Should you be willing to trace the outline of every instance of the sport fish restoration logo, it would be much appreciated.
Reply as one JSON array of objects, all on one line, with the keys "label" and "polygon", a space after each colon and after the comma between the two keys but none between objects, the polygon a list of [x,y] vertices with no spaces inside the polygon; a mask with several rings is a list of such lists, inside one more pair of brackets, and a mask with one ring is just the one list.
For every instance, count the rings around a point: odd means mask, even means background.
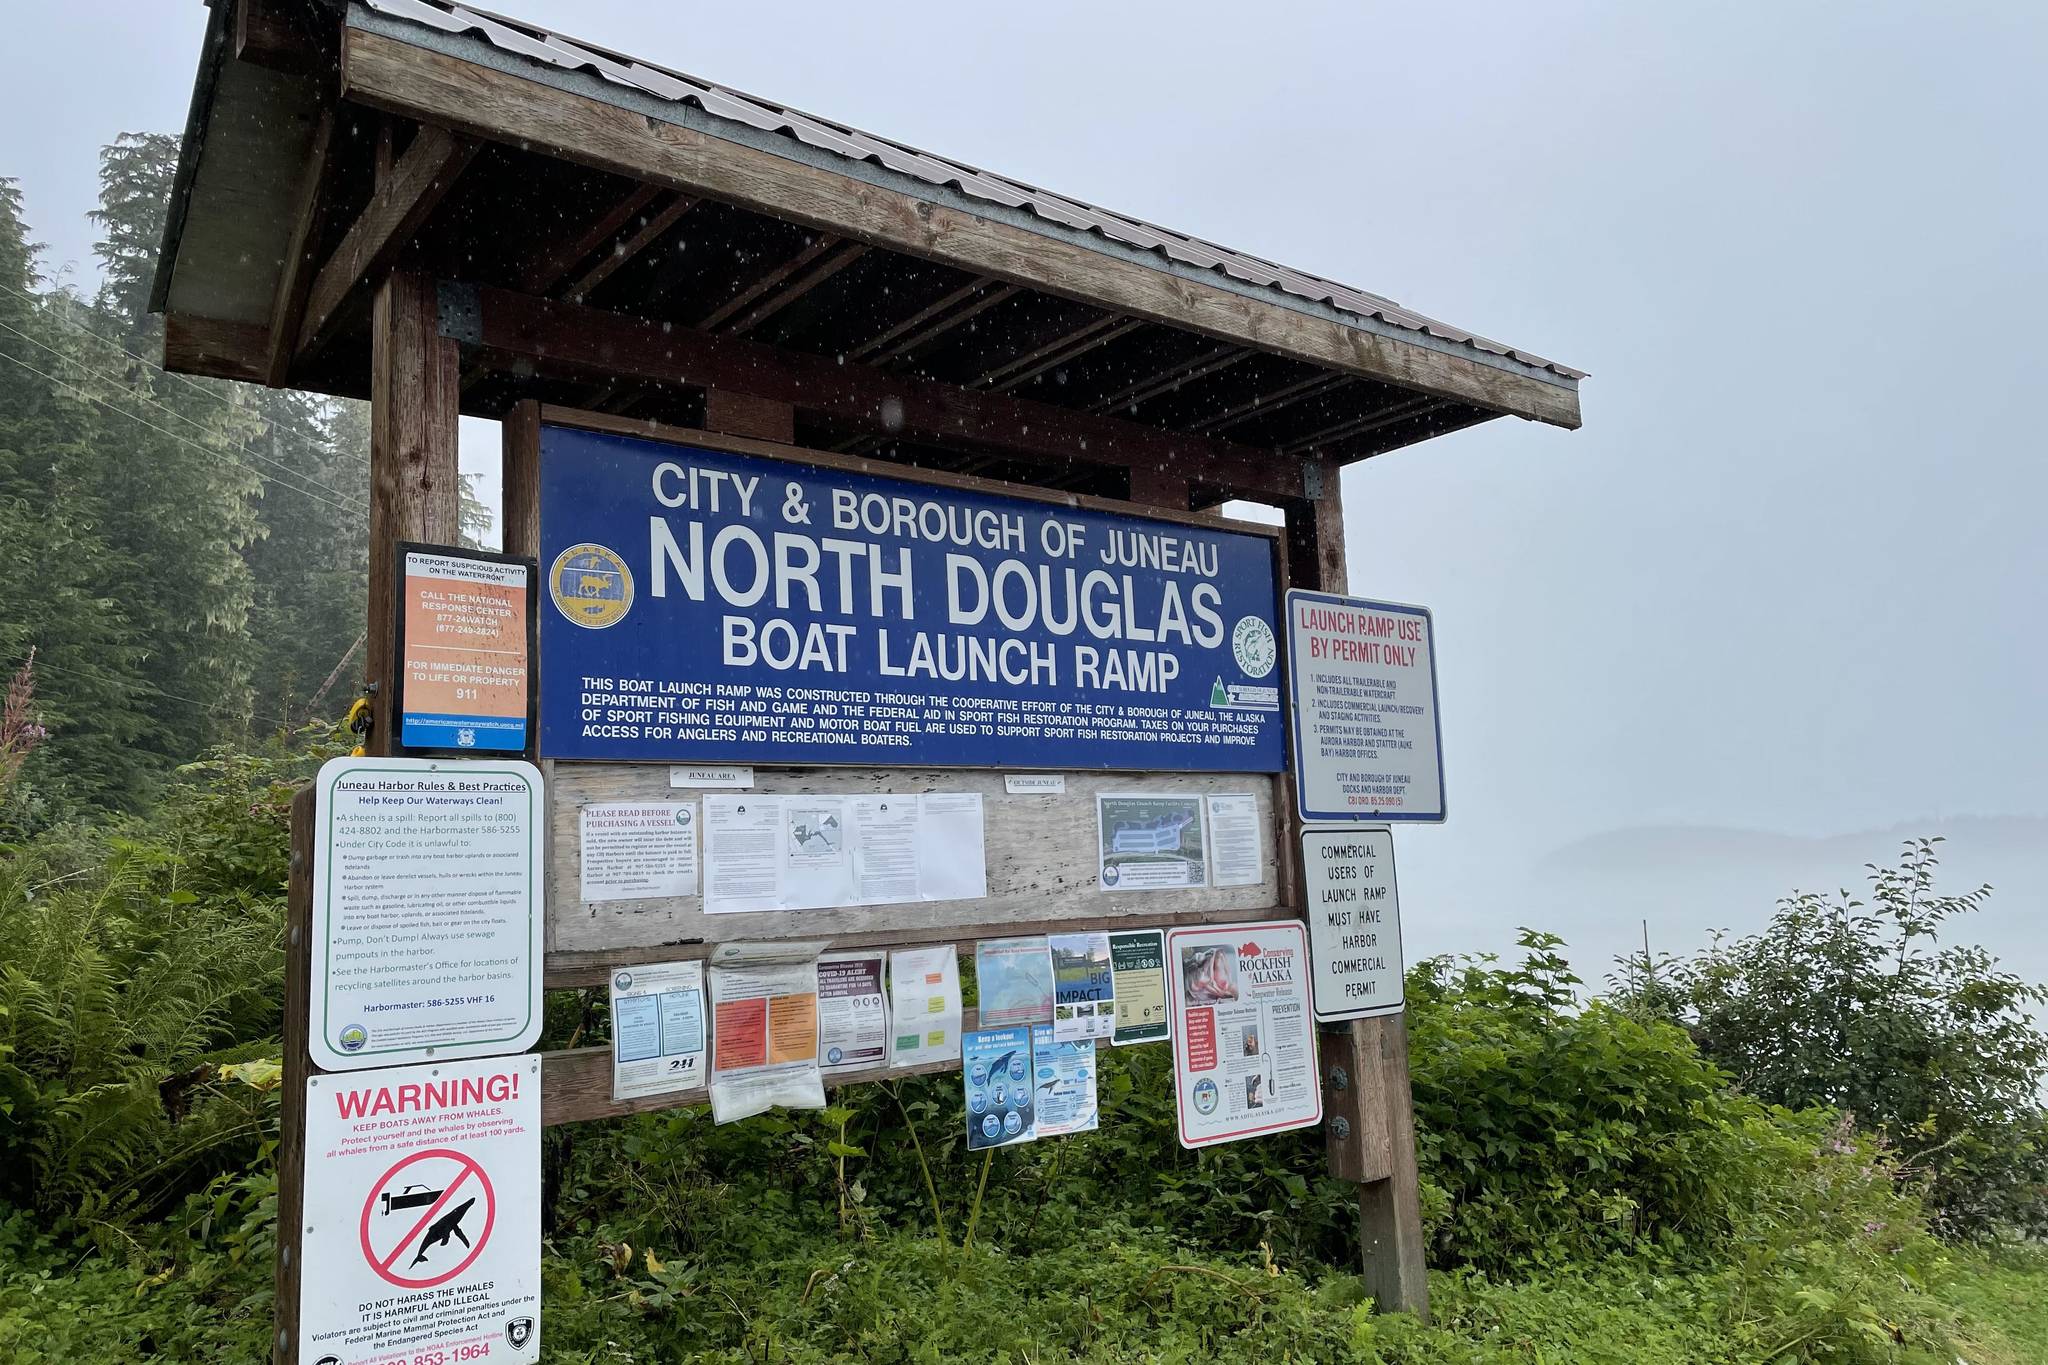
[{"label": "sport fish restoration logo", "polygon": [[1255,941],[1248,941],[1238,947],[1238,973],[1251,985],[1285,984],[1293,981],[1295,976],[1295,951],[1290,948],[1277,948],[1264,949]]},{"label": "sport fish restoration logo", "polygon": [[558,611],[572,623],[591,630],[613,626],[625,617],[634,599],[633,575],[622,557],[604,545],[583,543],[571,546],[556,557],[549,573],[550,594]]},{"label": "sport fish restoration logo", "polygon": [[1235,660],[1246,675],[1253,678],[1263,678],[1271,672],[1277,661],[1277,645],[1272,627],[1261,618],[1247,615],[1239,619],[1233,631],[1232,644]]}]

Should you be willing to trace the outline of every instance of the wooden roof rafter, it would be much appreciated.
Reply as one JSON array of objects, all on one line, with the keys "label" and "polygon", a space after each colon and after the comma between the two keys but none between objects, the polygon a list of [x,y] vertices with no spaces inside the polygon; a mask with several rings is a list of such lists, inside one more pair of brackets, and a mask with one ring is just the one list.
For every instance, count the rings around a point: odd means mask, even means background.
[{"label": "wooden roof rafter", "polygon": [[[440,280],[589,305],[662,331],[760,339],[776,350],[987,398],[1028,397],[1048,415],[1106,419],[1157,436],[1212,439],[1273,465],[1269,491],[1305,490],[1299,456],[1351,458],[1505,412],[1568,426],[1577,424],[1577,372],[1436,324],[1378,297],[1342,290],[1318,304],[1313,279],[1162,231],[1170,264],[1130,249],[1150,228],[1022,186],[1027,212],[1011,212],[1010,182],[976,172],[958,187],[914,182],[899,172],[934,163],[922,152],[855,159],[798,114],[783,138],[731,124],[735,105],[718,99],[695,109],[652,67],[621,73],[576,43],[439,0],[349,0],[344,18],[315,0],[263,0],[314,17],[266,29],[261,81],[221,57],[220,89],[299,90],[297,119],[334,128],[322,141],[307,133],[309,173],[277,188],[280,244],[238,254],[280,262],[258,308],[214,295],[250,281],[224,268],[232,242],[219,209],[228,162],[192,173],[195,148],[224,143],[203,72],[176,195],[209,195],[207,215],[192,219],[177,197],[159,287],[167,312],[167,357],[176,368],[359,395],[368,282],[397,267]],[[529,358],[465,344],[461,362],[464,410],[495,416],[520,399],[611,404],[669,421],[691,414],[701,388],[675,376],[611,375],[595,391],[551,378]],[[902,434],[793,396],[799,426],[836,445],[894,447]],[[328,22],[314,37],[337,61],[309,64],[278,45]],[[278,124],[263,105],[249,125],[252,145]],[[380,176],[371,167],[386,128],[395,133]],[[1219,253],[1229,260],[1208,276],[1186,264]],[[1110,242],[1067,231],[1082,222],[1101,225]],[[230,24],[249,0],[220,0]],[[183,272],[181,242],[198,244]]]}]

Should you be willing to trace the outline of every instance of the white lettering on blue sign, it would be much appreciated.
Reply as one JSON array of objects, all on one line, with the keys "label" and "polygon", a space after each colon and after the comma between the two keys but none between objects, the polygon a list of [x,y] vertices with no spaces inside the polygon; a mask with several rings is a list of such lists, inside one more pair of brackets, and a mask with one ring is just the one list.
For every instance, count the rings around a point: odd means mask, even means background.
[{"label": "white lettering on blue sign", "polygon": [[974,490],[939,490],[907,480],[551,426],[542,432],[541,539],[551,604],[541,626],[541,752],[566,759],[1277,771],[1283,766],[1273,553],[1269,537],[1132,517]]}]

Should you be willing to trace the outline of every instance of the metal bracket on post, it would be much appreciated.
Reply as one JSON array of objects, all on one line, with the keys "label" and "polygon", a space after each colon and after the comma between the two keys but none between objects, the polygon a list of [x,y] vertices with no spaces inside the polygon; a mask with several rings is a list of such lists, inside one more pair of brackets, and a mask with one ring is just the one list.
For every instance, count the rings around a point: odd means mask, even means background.
[{"label": "metal bracket on post", "polygon": [[1302,487],[1302,497],[1309,502],[1320,502],[1324,496],[1325,474],[1322,458],[1312,456],[1301,459]]},{"label": "metal bracket on post", "polygon": [[477,286],[468,283],[441,281],[437,283],[437,330],[442,337],[470,345],[481,344],[482,334],[480,301]]}]

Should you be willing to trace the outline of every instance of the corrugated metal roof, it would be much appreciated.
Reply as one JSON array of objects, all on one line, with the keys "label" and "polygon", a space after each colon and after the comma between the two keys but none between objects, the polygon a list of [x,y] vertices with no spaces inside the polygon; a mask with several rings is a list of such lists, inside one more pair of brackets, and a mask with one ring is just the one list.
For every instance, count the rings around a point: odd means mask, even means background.
[{"label": "corrugated metal roof", "polygon": [[1575,381],[1586,373],[1490,340],[1401,307],[1394,301],[1086,204],[669,69],[572,40],[524,22],[442,0],[356,0],[375,14],[448,34],[475,35],[502,52],[569,71],[587,71],[613,84],[766,133],[791,137],[812,148],[855,161],[868,162],[978,200],[1029,213],[1045,221],[1158,254],[1186,267],[1223,273],[1232,279],[1498,356]]}]

